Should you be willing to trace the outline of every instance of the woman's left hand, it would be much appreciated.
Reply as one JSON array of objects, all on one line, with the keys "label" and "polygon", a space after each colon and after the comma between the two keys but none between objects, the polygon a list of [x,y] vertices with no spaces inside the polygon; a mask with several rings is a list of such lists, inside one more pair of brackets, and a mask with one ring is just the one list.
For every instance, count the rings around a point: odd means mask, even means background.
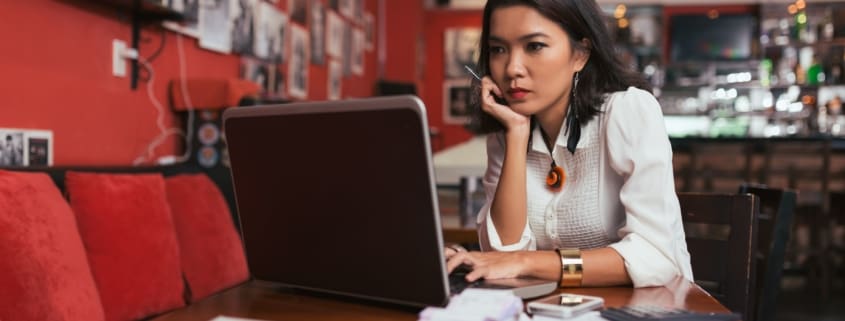
[{"label": "woman's left hand", "polygon": [[461,264],[468,266],[473,270],[467,274],[466,279],[471,282],[480,278],[491,279],[512,278],[522,276],[526,270],[524,256],[521,252],[474,252],[459,252],[447,257],[447,271],[450,273]]}]

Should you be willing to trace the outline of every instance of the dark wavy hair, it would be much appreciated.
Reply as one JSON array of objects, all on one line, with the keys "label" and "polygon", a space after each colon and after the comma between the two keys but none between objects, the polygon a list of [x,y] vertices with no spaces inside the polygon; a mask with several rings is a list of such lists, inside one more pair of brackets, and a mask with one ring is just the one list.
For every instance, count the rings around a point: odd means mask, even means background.
[{"label": "dark wavy hair", "polygon": [[[569,35],[571,46],[574,50],[584,50],[590,53],[589,60],[581,71],[576,95],[570,99],[570,106],[575,106],[575,113],[578,117],[582,126],[599,113],[607,93],[624,90],[632,86],[651,92],[651,86],[643,76],[626,67],[616,54],[613,41],[604,22],[602,13],[595,0],[488,0],[483,12],[483,24],[480,42],[480,54],[478,62],[478,70],[482,76],[490,74],[489,63],[490,50],[489,45],[491,14],[497,9],[510,6],[523,5],[533,8],[546,18],[557,23]],[[469,129],[478,133],[488,133],[503,130],[503,126],[498,120],[481,110],[481,90],[479,81],[474,80],[472,86],[473,92],[471,106],[473,114]],[[584,46],[581,39],[588,39],[589,47]]]}]

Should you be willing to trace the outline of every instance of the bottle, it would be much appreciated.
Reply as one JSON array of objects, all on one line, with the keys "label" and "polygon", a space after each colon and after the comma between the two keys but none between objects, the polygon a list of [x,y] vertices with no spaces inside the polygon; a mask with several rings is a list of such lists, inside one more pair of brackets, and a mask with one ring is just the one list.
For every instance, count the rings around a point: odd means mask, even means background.
[{"label": "bottle", "polygon": [[811,65],[807,68],[806,84],[812,86],[817,86],[825,81],[825,76],[822,65],[819,63],[817,55],[814,55]]}]

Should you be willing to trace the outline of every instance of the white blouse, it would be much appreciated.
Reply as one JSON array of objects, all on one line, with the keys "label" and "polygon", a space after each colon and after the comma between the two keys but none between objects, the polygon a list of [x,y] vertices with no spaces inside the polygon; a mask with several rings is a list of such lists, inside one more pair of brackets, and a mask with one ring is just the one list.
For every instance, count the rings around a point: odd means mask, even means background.
[{"label": "white blouse", "polygon": [[567,177],[560,192],[552,192],[546,187],[545,178],[550,168],[551,157],[538,128],[532,132],[532,142],[527,157],[527,223],[520,240],[516,244],[503,245],[489,215],[502,167],[505,153],[503,132],[489,135],[487,141],[488,165],[484,178],[484,184],[487,200],[477,217],[482,250],[512,251],[523,250],[552,250],[556,248],[589,248],[612,247],[623,257],[627,271],[635,287],[663,285],[680,275],[689,280],[693,279],[673,176],[672,152],[660,106],[651,93],[632,87],[625,91],[615,92],[607,97],[600,113],[583,127],[581,137],[574,155],[566,149],[567,138],[564,125],[553,147],[554,162],[564,169]]}]

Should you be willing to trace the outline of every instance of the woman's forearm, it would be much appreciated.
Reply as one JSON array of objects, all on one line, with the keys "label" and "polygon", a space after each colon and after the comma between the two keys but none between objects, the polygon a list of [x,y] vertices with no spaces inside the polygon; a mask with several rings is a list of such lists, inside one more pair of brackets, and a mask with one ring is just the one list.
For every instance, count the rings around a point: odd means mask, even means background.
[{"label": "woman's forearm", "polygon": [[513,244],[518,242],[527,223],[526,158],[528,131],[522,132],[509,132],[506,136],[506,150],[501,173],[491,208],[491,218],[503,245]]},{"label": "woman's forearm", "polygon": [[[582,269],[582,281],[581,285],[585,287],[592,287],[622,285],[631,284],[631,280],[626,271],[622,257],[612,248],[607,247],[598,249],[586,250],[581,252],[583,262]],[[524,271],[523,275],[544,279],[555,280],[560,280],[561,274],[561,263],[560,258],[555,251],[524,251],[519,254],[523,263],[527,267]]]}]

